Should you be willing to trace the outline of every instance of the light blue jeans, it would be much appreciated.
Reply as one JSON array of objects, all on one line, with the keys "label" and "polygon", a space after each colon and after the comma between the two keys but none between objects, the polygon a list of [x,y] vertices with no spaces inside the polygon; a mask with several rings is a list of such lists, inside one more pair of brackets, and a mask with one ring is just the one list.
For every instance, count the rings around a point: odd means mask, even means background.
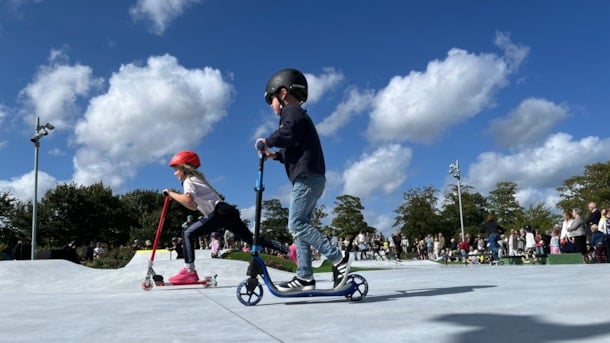
[{"label": "light blue jeans", "polygon": [[311,223],[311,221],[317,201],[321,196],[325,188],[325,176],[318,174],[303,174],[296,178],[293,185],[289,210],[289,214],[288,229],[294,238],[297,249],[297,277],[304,279],[313,279],[312,256],[312,246],[333,263],[343,258],[340,248],[332,246],[328,239],[317,230]]}]

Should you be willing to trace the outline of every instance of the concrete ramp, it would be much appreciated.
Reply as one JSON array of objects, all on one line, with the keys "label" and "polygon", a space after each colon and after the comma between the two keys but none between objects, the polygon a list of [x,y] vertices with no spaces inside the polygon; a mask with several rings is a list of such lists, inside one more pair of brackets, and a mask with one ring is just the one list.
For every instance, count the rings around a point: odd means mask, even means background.
[{"label": "concrete ramp", "polygon": [[[368,280],[369,293],[364,302],[351,303],[342,297],[280,298],[272,296],[265,287],[262,301],[254,307],[245,307],[236,300],[236,285],[245,278],[247,262],[210,259],[209,252],[201,251],[196,262],[200,274],[219,273],[219,288],[180,288],[158,287],[149,292],[142,291],[141,287],[150,254],[139,252],[125,268],[114,270],[98,270],[59,260],[17,261],[0,261],[0,342],[162,342],[345,342],[426,342],[449,343],[491,342],[498,343],[610,342],[610,299],[606,294],[610,282],[610,265],[510,266],[444,266],[424,261],[390,262],[361,261],[355,264],[385,266],[385,270],[360,272]],[[169,252],[160,252],[155,262],[155,271],[169,276],[182,268],[182,261],[170,259]],[[288,280],[293,274],[272,271],[274,281]],[[315,275],[321,289],[329,281],[330,274]]]}]

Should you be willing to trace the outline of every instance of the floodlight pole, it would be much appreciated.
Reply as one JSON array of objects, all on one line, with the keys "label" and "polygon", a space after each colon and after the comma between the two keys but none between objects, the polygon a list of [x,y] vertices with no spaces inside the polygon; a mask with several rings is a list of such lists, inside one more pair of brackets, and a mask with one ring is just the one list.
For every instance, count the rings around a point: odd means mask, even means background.
[{"label": "floodlight pole", "polygon": [[35,132],[30,140],[34,145],[35,149],[34,170],[34,191],[32,207],[32,226],[31,249],[31,260],[35,260],[36,255],[37,235],[37,200],[38,178],[38,170],[39,154],[40,140],[43,136],[48,135],[48,130],[53,130],[54,126],[49,123],[47,123],[41,127],[40,122],[40,118],[36,116],[36,121]]},{"label": "floodlight pole", "polygon": [[460,218],[461,235],[462,239],[461,241],[462,243],[465,239],[464,230],[463,211],[462,207],[461,190],[461,176],[459,166],[459,162],[457,159],[454,164],[450,165],[450,173],[457,179],[458,197],[459,212]]},{"label": "floodlight pole", "polygon": [[35,260],[36,247],[37,241],[36,242],[37,228],[37,199],[38,177],[38,170],[40,139],[38,133],[40,125],[40,119],[38,116],[36,119],[36,123],[35,136],[31,139],[35,147],[34,173],[34,189],[32,213],[32,226],[31,249],[31,260]]}]

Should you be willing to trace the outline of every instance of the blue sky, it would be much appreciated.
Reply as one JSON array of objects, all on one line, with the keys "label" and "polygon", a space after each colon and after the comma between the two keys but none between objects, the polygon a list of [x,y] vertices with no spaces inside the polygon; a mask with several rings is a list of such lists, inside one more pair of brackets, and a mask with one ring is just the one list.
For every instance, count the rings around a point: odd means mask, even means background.
[{"label": "blue sky", "polygon": [[[32,199],[34,150],[31,141],[36,115],[57,128],[41,140],[39,194],[63,181],[87,184],[102,181],[120,194],[135,189],[181,188],[166,163],[174,152],[192,148],[202,156],[204,173],[222,193],[248,216],[252,214],[257,160],[253,145],[255,137],[268,135],[277,125],[277,119],[263,100],[264,85],[272,73],[287,66],[304,70],[310,83],[310,100],[305,105],[320,130],[327,161],[327,190],[321,202],[331,210],[336,196],[347,193],[362,197],[368,223],[390,232],[395,210],[407,188],[433,185],[442,189],[454,181],[447,173],[449,164],[459,158],[464,183],[485,194],[499,181],[517,181],[522,205],[539,201],[553,207],[558,198],[555,190],[565,178],[581,173],[585,164],[607,161],[610,142],[606,127],[610,85],[610,66],[607,62],[610,48],[610,3],[603,1],[539,1],[531,2],[467,1],[393,1],[307,2],[188,0],[72,1],[64,0],[0,0],[0,188],[23,200]],[[265,198],[279,197],[286,205],[290,187],[281,165],[267,163]]]}]

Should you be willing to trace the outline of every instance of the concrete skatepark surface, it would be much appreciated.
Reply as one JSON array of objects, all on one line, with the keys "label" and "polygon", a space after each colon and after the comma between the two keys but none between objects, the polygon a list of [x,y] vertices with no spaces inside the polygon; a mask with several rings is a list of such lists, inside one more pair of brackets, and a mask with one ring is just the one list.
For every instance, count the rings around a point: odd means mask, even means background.
[{"label": "concrete skatepark surface", "polygon": [[[357,272],[369,281],[369,294],[364,302],[351,303],[340,297],[300,298],[276,298],[264,288],[264,297],[258,305],[248,308],[237,301],[236,285],[246,278],[247,262],[209,258],[209,251],[198,251],[197,264],[199,276],[218,273],[218,288],[182,287],[178,289],[157,287],[147,293],[141,289],[150,253],[138,252],[126,267],[115,270],[92,269],[61,260],[0,261],[0,342],[238,342],[447,342],[466,343],[489,342],[610,342],[610,300],[608,288],[610,284],[610,265],[600,265],[446,266],[427,261],[356,261],[353,265],[376,267],[384,270]],[[154,269],[168,278],[182,268],[182,261],[171,259],[168,252],[157,252]],[[319,289],[330,285],[331,274],[316,274]],[[291,273],[272,271],[274,282],[292,278]]]}]

